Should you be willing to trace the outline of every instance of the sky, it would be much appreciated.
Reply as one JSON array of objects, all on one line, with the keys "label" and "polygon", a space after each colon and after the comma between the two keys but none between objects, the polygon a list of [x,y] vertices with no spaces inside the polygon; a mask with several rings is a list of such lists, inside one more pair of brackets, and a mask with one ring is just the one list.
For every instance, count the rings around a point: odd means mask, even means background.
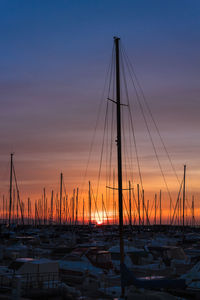
[{"label": "sky", "polygon": [[[196,206],[200,207],[199,199],[200,161],[199,155],[200,141],[199,126],[200,96],[200,4],[198,0],[100,0],[47,1],[31,0],[0,0],[0,7],[0,168],[0,198],[3,194],[8,195],[9,181],[9,154],[14,151],[15,166],[21,194],[24,200],[29,196],[33,200],[40,197],[44,186],[49,194],[52,189],[59,190],[59,173],[63,172],[68,193],[72,193],[73,189],[89,179],[95,183],[98,173],[102,128],[101,124],[97,132],[99,141],[94,148],[86,177],[84,177],[91,143],[107,70],[110,60],[113,44],[113,36],[119,36],[133,65],[176,170],[180,179],[183,172],[183,165],[187,163],[187,182],[188,200],[194,193],[196,201]],[[138,120],[137,131],[139,150],[146,192],[150,194],[165,188],[148,139],[144,126]],[[167,176],[170,187],[175,196],[179,188],[174,182],[173,174],[169,172]],[[166,158],[160,153],[164,169],[168,172]],[[167,208],[168,199],[165,204]]]}]

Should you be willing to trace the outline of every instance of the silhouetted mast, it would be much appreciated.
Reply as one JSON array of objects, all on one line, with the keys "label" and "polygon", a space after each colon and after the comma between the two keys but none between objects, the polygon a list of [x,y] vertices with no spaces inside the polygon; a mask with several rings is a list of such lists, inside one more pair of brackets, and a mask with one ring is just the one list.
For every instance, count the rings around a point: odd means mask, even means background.
[{"label": "silhouetted mast", "polygon": [[61,172],[60,177],[60,206],[59,221],[59,222],[61,226],[62,218],[62,187],[63,183],[62,185],[63,179],[63,175]]},{"label": "silhouetted mast", "polygon": [[156,226],[156,216],[157,202],[157,194],[155,194],[155,218],[154,223]]},{"label": "silhouetted mast", "polygon": [[161,189],[160,191],[160,225],[162,225],[162,205],[161,200],[162,202],[161,195]]},{"label": "silhouetted mast", "polygon": [[74,214],[75,210],[74,212],[75,204],[75,189],[73,189],[73,193],[72,202],[72,223],[74,226]]},{"label": "silhouetted mast", "polygon": [[13,153],[11,153],[10,158],[10,195],[9,210],[9,228],[11,224],[11,217],[12,201],[12,185],[13,169]]},{"label": "silhouetted mast", "polygon": [[30,225],[30,198],[28,198],[28,225]]},{"label": "silhouetted mast", "polygon": [[89,186],[88,199],[88,203],[89,217],[89,224],[91,224],[91,185],[89,180]]},{"label": "silhouetted mast", "polygon": [[53,191],[52,189],[51,198],[51,217],[50,222],[52,225],[53,221],[53,199],[54,193],[53,195]]},{"label": "silhouetted mast", "polygon": [[[119,40],[121,40],[117,37],[114,37],[115,46],[115,50],[116,58],[115,56],[116,62],[116,94],[117,114],[117,152],[118,172],[118,193],[119,213],[119,222],[120,242],[120,261],[122,265],[124,262],[124,251],[123,230],[123,206],[122,185],[122,160],[121,139],[121,113],[120,92],[120,67],[119,46]],[[122,297],[124,294],[124,289],[122,286]]]},{"label": "silhouetted mast", "polygon": [[75,223],[77,224],[78,218],[78,197],[79,189],[77,188],[76,202],[76,219]]},{"label": "silhouetted mast", "polygon": [[184,165],[184,171],[183,186],[183,230],[184,232],[185,220],[185,183],[186,169],[186,165]]},{"label": "silhouetted mast", "polygon": [[139,223],[138,221],[140,227],[141,224],[140,223],[141,218],[140,215],[140,201],[139,188],[139,184],[137,184],[137,188],[138,202],[138,215]]},{"label": "silhouetted mast", "polygon": [[43,192],[43,222],[45,226],[46,221],[45,216],[45,210],[46,204],[45,206],[46,200],[46,192],[44,187]]},{"label": "silhouetted mast", "polygon": [[129,180],[129,225],[132,226],[132,213],[131,198],[131,184]]},{"label": "silhouetted mast", "polygon": [[15,210],[15,188],[13,188],[13,197],[12,201],[13,199],[12,204],[12,219],[11,217],[13,224],[15,221],[15,214],[14,216]]},{"label": "silhouetted mast", "polygon": [[195,222],[194,209],[195,211],[194,202],[194,194],[192,197],[192,226],[195,226]]},{"label": "silhouetted mast", "polygon": [[143,227],[145,225],[144,222],[144,207],[145,209],[144,204],[144,188],[142,191],[142,200],[143,214]]},{"label": "silhouetted mast", "polygon": [[83,219],[83,226],[84,224],[84,209],[85,211],[84,204],[84,198],[83,200],[83,216],[82,221]]},{"label": "silhouetted mast", "polygon": [[113,168],[113,196],[112,194],[113,198],[113,224],[115,224],[115,171]]}]

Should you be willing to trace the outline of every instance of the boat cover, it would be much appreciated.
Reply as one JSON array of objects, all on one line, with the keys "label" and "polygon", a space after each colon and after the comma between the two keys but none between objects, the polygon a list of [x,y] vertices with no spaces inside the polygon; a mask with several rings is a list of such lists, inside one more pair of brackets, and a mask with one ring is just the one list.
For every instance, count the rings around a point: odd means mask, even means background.
[{"label": "boat cover", "polygon": [[134,276],[133,272],[128,269],[125,264],[121,264],[121,276],[122,286],[124,287],[132,285],[136,286],[137,288],[152,289],[185,289],[186,287],[185,280],[183,279],[138,279]]}]

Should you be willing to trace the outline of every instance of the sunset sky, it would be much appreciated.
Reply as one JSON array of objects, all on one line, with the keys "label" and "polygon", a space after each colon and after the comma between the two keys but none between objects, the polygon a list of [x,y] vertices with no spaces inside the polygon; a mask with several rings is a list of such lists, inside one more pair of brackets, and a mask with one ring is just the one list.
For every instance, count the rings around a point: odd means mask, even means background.
[{"label": "sunset sky", "polygon": [[[119,36],[134,67],[150,107],[180,179],[183,175],[183,165],[187,164],[187,193],[188,201],[194,194],[196,207],[200,207],[199,195],[200,167],[200,16],[200,2],[196,0],[94,0],[61,0],[57,1],[23,0],[0,0],[0,7],[0,131],[0,198],[4,194],[8,197],[9,181],[9,154],[14,151],[15,168],[23,201],[29,196],[33,200],[40,197],[44,186],[49,194],[52,189],[59,191],[59,175],[62,171],[68,194],[77,186],[87,185],[89,179],[95,184],[98,174],[101,140],[103,126],[100,122],[96,135],[96,140],[86,176],[84,177],[91,143],[106,75],[112,51],[114,34]],[[139,120],[135,127],[145,189],[149,198],[161,189],[165,192],[165,187],[144,126]],[[167,174],[168,183],[174,197],[178,191],[178,186],[164,153],[159,152],[163,167]],[[167,210],[169,201],[165,194],[165,201],[163,205]],[[104,97],[102,105],[107,105]],[[106,184],[102,180],[102,189]],[[135,183],[139,180],[136,176]]]}]

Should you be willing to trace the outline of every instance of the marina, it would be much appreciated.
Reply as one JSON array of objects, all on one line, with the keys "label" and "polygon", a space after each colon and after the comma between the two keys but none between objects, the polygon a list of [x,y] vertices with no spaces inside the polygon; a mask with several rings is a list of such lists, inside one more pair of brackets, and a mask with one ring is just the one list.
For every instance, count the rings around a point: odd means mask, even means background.
[{"label": "marina", "polygon": [[183,1],[182,6],[175,0],[173,5],[143,0],[139,2],[103,1],[94,4],[89,0],[79,3],[66,1],[39,3],[22,0],[22,4],[3,4],[10,14],[1,17],[4,23],[3,49],[2,70],[0,85],[2,110],[0,119],[0,299],[23,300],[35,299],[76,300],[110,299],[115,300],[200,300],[200,217],[199,194],[199,125],[198,41],[196,32],[199,25],[198,4],[187,4]]}]

